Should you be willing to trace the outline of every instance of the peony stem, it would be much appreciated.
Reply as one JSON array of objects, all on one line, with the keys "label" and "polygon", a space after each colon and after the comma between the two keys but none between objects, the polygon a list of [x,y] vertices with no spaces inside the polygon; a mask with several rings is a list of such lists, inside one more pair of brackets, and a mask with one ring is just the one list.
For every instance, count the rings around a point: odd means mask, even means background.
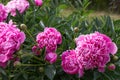
[{"label": "peony stem", "polygon": [[39,64],[22,64],[19,66],[45,66],[47,64],[41,64],[43,65]]},{"label": "peony stem", "polygon": [[26,29],[24,30],[27,32],[34,42],[36,45],[36,42],[30,32]]},{"label": "peony stem", "polygon": [[43,61],[41,59],[37,57],[32,54],[29,54],[27,53],[20,56],[23,57],[30,56],[35,58],[36,59],[40,61]]}]

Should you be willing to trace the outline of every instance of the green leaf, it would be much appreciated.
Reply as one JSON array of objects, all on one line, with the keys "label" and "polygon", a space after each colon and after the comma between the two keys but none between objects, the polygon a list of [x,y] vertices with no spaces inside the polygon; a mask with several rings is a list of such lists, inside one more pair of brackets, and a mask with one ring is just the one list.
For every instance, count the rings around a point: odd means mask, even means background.
[{"label": "green leaf", "polygon": [[8,80],[8,78],[6,72],[1,68],[0,67],[0,72],[2,76],[2,80]]},{"label": "green leaf", "polygon": [[40,21],[40,23],[39,23],[42,28],[45,28],[45,26],[43,22],[44,21]]},{"label": "green leaf", "polygon": [[23,76],[25,80],[28,80],[28,75],[25,73],[23,73]]},{"label": "green leaf", "polygon": [[0,69],[0,73],[4,74],[2,75],[7,75],[5,71],[1,68]]},{"label": "green leaf", "polygon": [[93,80],[97,80],[100,76],[100,73],[96,71],[94,72],[94,76]]},{"label": "green leaf", "polygon": [[59,5],[58,9],[59,7],[59,11],[60,10],[67,8],[67,5],[66,4],[62,4],[60,5]]},{"label": "green leaf", "polygon": [[111,31],[114,33],[115,32],[114,27],[113,21],[111,19],[109,15],[107,18],[106,24],[109,28],[110,26]]},{"label": "green leaf", "polygon": [[45,67],[45,74],[50,80],[54,80],[53,79],[56,73],[56,70],[54,66],[53,65],[49,65]]},{"label": "green leaf", "polygon": [[111,80],[112,80],[110,76],[105,73],[102,73],[106,79]]},{"label": "green leaf", "polygon": [[63,75],[61,75],[60,78],[62,80],[73,80],[71,75],[65,74]]},{"label": "green leaf", "polygon": [[72,38],[70,34],[66,28],[65,31],[65,32],[69,39],[72,40]]}]

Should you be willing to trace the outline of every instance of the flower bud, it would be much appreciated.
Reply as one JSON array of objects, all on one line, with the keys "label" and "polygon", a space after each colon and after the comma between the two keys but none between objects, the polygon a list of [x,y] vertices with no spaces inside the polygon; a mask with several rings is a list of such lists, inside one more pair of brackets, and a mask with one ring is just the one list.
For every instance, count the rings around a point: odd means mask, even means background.
[{"label": "flower bud", "polygon": [[14,22],[12,23],[15,25],[18,23]]},{"label": "flower bud", "polygon": [[15,61],[14,63],[14,67],[18,67],[21,66],[21,62],[19,61]]},{"label": "flower bud", "polygon": [[20,27],[22,30],[26,30],[27,28],[28,27],[24,24],[21,24]]},{"label": "flower bud", "polygon": [[76,26],[74,29],[74,33],[75,31],[77,33],[79,30],[78,26],[77,28]]},{"label": "flower bud", "polygon": [[119,58],[119,57],[115,55],[112,57],[113,61],[117,61]]},{"label": "flower bud", "polygon": [[39,67],[39,71],[42,72],[44,72],[44,68],[43,67]]},{"label": "flower bud", "polygon": [[54,64],[52,63],[56,62],[57,58],[57,54],[53,52],[49,52],[51,53],[47,53],[45,57],[46,62],[47,61],[51,63],[49,64]]},{"label": "flower bud", "polygon": [[114,71],[116,67],[115,64],[112,63],[108,65],[108,69],[112,71],[113,69]]},{"label": "flower bud", "polygon": [[76,39],[78,38],[74,38],[73,40],[76,44]]},{"label": "flower bud", "polygon": [[33,46],[32,48],[32,52],[36,53],[35,54],[35,55],[39,55],[40,53],[40,51],[38,47],[37,46]]},{"label": "flower bud", "polygon": [[43,2],[42,0],[34,0],[36,6],[42,6]]}]

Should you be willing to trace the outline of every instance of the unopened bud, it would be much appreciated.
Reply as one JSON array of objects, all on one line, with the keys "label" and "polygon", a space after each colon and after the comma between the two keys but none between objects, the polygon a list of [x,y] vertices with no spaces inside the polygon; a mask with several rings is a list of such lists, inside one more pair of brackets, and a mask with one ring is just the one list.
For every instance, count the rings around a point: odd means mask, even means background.
[{"label": "unopened bud", "polygon": [[75,38],[73,40],[76,44],[76,38]]},{"label": "unopened bud", "polygon": [[19,61],[15,61],[14,63],[14,67],[18,67],[21,66],[21,62]]},{"label": "unopened bud", "polygon": [[15,25],[18,23],[14,22],[12,23]]},{"label": "unopened bud", "polygon": [[43,67],[39,67],[39,70],[41,73],[44,72],[44,68]]},{"label": "unopened bud", "polygon": [[26,30],[27,28],[28,27],[24,24],[21,24],[20,27],[22,30]]},{"label": "unopened bud", "polygon": [[120,58],[119,57],[115,55],[111,58],[115,61],[116,61]]},{"label": "unopened bud", "polygon": [[114,71],[116,67],[115,64],[112,63],[108,65],[108,69],[112,71],[113,69]]},{"label": "unopened bud", "polygon": [[74,29],[74,33],[75,31],[77,33],[79,30],[78,26],[77,28],[76,26]]}]

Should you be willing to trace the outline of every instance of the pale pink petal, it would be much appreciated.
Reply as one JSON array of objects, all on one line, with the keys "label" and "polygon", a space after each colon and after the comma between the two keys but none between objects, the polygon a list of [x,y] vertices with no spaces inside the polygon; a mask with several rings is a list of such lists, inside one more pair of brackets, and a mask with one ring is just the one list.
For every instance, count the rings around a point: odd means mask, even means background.
[{"label": "pale pink petal", "polygon": [[115,55],[118,49],[115,43],[113,41],[110,45],[110,53],[114,55],[114,53]]},{"label": "pale pink petal", "polygon": [[8,59],[6,55],[2,55],[1,53],[0,58],[0,62],[5,63]]}]

